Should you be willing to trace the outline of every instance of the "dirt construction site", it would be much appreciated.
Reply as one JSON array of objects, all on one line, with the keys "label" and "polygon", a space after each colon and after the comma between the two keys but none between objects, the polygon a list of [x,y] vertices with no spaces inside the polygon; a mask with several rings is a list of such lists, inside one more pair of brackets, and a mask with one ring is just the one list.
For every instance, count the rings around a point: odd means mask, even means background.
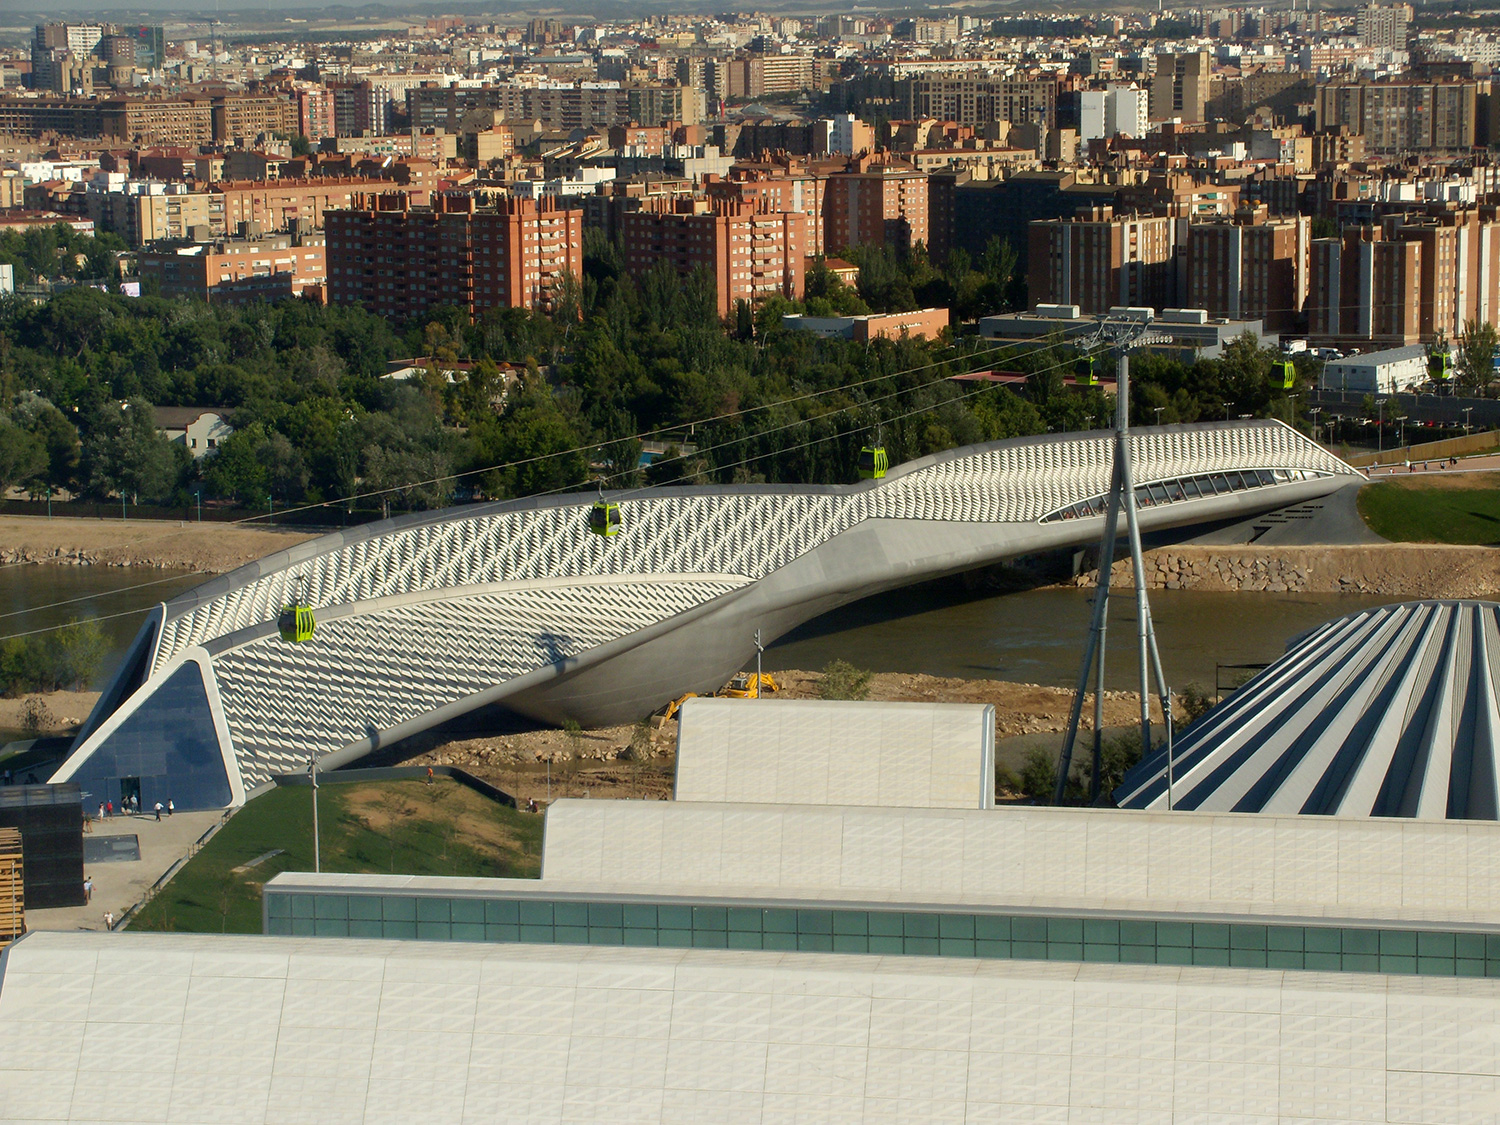
[{"label": "dirt construction site", "polygon": [[[402,762],[415,765],[440,764],[459,767],[514,795],[521,801],[593,796],[617,798],[669,799],[672,793],[677,725],[674,718],[653,731],[651,724],[573,731],[541,729],[514,734],[443,741]],[[870,682],[868,700],[891,702],[940,702],[994,704],[997,718],[997,739],[1064,731],[1072,695],[1067,689],[992,680],[949,679],[917,674],[875,674]],[[817,673],[796,670],[776,674],[781,699],[817,699],[821,676]],[[1105,727],[1126,726],[1139,718],[1137,698],[1132,692],[1105,692]],[[1084,727],[1091,727],[1093,696],[1087,697],[1084,710]],[[1153,704],[1153,718],[1160,720],[1160,710]]]}]

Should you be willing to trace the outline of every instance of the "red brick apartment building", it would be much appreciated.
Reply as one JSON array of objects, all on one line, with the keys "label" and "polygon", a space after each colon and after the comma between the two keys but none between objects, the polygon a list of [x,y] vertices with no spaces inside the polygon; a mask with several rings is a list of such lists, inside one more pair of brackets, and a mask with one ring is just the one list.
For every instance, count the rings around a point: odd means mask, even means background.
[{"label": "red brick apartment building", "polygon": [[816,173],[799,164],[763,163],[736,167],[728,180],[709,181],[704,188],[709,198],[729,200],[774,212],[801,212],[807,217],[806,254],[813,257],[825,253],[823,215],[827,177]]},{"label": "red brick apartment building", "polygon": [[1075,217],[1032,221],[1029,226],[1028,284],[1031,303],[1077,304],[1085,315],[1093,315],[1119,305],[1162,307],[1176,305],[1176,219],[1156,216],[1116,216],[1110,207],[1095,207]]},{"label": "red brick apartment building", "polygon": [[636,277],[644,276],[661,260],[686,277],[699,267],[707,268],[715,280],[719,317],[726,318],[740,299],[756,305],[775,293],[796,301],[804,292],[807,220],[802,212],[762,210],[730,200],[713,200],[703,203],[676,204],[693,210],[671,210],[667,204],[623,215],[621,223],[626,270]]},{"label": "red brick apartment building", "polygon": [[1430,342],[1440,334],[1455,341],[1469,320],[1500,320],[1500,227],[1494,207],[1388,215],[1379,224],[1346,229],[1340,237],[1312,241],[1308,304],[1309,334],[1319,338],[1387,344]]},{"label": "red brick apartment building", "polygon": [[829,253],[860,245],[894,245],[907,248],[930,241],[928,175],[896,157],[864,155],[850,162],[844,170],[828,176],[825,188],[823,244]]},{"label": "red brick apartment building", "polygon": [[319,235],[296,241],[287,235],[249,240],[224,240],[214,243],[147,251],[138,256],[139,277],[165,297],[179,297],[241,305],[262,301],[272,302],[298,296],[322,296],[325,279],[325,247]]},{"label": "red brick apartment building", "polygon": [[1308,269],[1311,220],[1305,216],[1271,219],[1264,207],[1242,210],[1232,222],[1219,220],[1189,225],[1186,307],[1206,309],[1214,317],[1263,320],[1266,328],[1279,331],[1297,328],[1308,289]]},{"label": "red brick apartment building", "polygon": [[330,212],[326,219],[330,303],[362,306],[378,314],[402,320],[444,303],[462,307],[475,317],[494,307],[550,308],[554,294],[565,275],[582,276],[583,211],[558,207],[552,200],[505,200],[494,206],[480,206],[473,196],[436,195],[430,207],[413,206],[404,192],[356,198],[352,209]]}]

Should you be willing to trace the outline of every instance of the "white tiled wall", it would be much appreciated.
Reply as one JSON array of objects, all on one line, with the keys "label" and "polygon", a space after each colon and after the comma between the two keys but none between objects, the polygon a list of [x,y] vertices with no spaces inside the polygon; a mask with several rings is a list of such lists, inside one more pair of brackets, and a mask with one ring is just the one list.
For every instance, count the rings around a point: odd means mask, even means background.
[{"label": "white tiled wall", "polygon": [[726,699],[691,699],[682,707],[676,763],[676,798],[681,801],[927,808],[992,808],[994,709],[989,705]]},{"label": "white tiled wall", "polygon": [[1500,982],[1046,963],[570,947],[490,946],[174,935],[34,934],[12,950],[0,988],[0,1119],[175,1122],[954,1122],[1473,1122],[1493,1120],[1500,1107]]},{"label": "white tiled wall", "polygon": [[1063,809],[934,810],[706,803],[563,800],[548,810],[543,876],[547,881],[604,886],[651,884],[663,894],[676,887],[773,888],[828,897],[887,897],[979,902],[1074,901],[1091,906],[1118,904],[1359,918],[1435,918],[1447,920],[1493,920],[1500,915],[1500,823]]}]

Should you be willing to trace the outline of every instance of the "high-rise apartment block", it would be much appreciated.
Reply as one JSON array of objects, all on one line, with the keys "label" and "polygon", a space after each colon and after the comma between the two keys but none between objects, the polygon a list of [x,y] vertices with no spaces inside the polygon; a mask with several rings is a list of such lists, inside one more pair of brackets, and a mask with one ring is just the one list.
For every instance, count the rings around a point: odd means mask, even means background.
[{"label": "high-rise apartment block", "polygon": [[976,126],[1004,120],[1016,124],[1041,124],[1050,129],[1056,127],[1057,107],[1057,82],[1053,79],[1006,79],[957,75],[923,74],[898,83],[896,103],[904,107],[907,119],[932,118],[941,121],[952,121],[962,126]]},{"label": "high-rise apartment block", "polygon": [[1272,331],[1297,328],[1308,289],[1308,269],[1311,220],[1304,215],[1270,219],[1264,206],[1243,208],[1233,219],[1191,223],[1187,229],[1186,291],[1180,297],[1188,307],[1206,309],[1210,315],[1234,320],[1259,319]]},{"label": "high-rise apartment block", "polygon": [[435,196],[431,207],[413,207],[403,192],[357,198],[352,209],[334,212],[326,218],[329,302],[362,306],[375,313],[403,320],[438,305],[455,305],[478,317],[491,308],[512,307],[550,309],[564,278],[582,276],[583,211],[564,208],[552,199],[513,199],[482,207],[473,196]]},{"label": "high-rise apartment block", "polygon": [[1096,314],[1118,305],[1162,307],[1176,305],[1176,255],[1178,219],[1141,215],[1116,215],[1111,207],[1096,207],[1069,218],[1034,221],[1030,225],[1028,281],[1031,303],[1076,304],[1086,314]]},{"label": "high-rise apartment block", "polygon": [[1315,106],[1316,122],[1319,133],[1362,134],[1369,151],[1395,153],[1413,151],[1465,152],[1475,145],[1479,86],[1474,81],[1399,81],[1332,82],[1317,87]]},{"label": "high-rise apartment block", "polygon": [[1406,48],[1408,26],[1413,16],[1413,9],[1407,3],[1388,6],[1371,4],[1359,9],[1356,18],[1356,33],[1362,46],[1372,48],[1382,48],[1402,50]]},{"label": "high-rise apartment block", "polygon": [[858,245],[889,245],[907,248],[929,241],[929,207],[927,174],[894,157],[864,155],[850,162],[844,170],[828,176],[825,188],[824,213],[824,247],[831,252]]},{"label": "high-rise apartment block", "polygon": [[279,235],[248,239],[236,239],[143,251],[137,261],[142,282],[163,297],[176,297],[240,305],[322,294],[325,277],[325,248],[321,234],[304,237]]},{"label": "high-rise apartment block", "polygon": [[165,62],[164,30],[161,26],[139,25],[122,26],[89,22],[40,24],[35,27],[31,50],[31,84],[34,89],[66,93],[79,88],[91,90],[97,72],[103,81],[119,86],[128,86],[133,70],[158,70]]},{"label": "high-rise apartment block", "polygon": [[1186,123],[1203,122],[1210,89],[1211,58],[1207,51],[1183,54],[1164,53],[1156,56],[1156,70],[1151,82],[1149,98],[1149,116],[1152,121],[1179,120]]},{"label": "high-rise apartment block", "polygon": [[1314,240],[1311,245],[1310,291],[1307,304],[1310,334],[1317,337],[1394,344],[1457,338],[1470,320],[1500,322],[1500,230],[1493,207],[1387,215],[1378,223],[1346,229],[1340,237]]},{"label": "high-rise apartment block", "polygon": [[776,294],[796,301],[803,296],[807,250],[805,214],[795,211],[770,211],[729,200],[717,199],[707,204],[665,202],[624,214],[621,220],[622,244],[627,272],[641,278],[663,262],[685,277],[702,268],[714,279],[719,317],[727,318],[740,300],[755,305]]},{"label": "high-rise apartment block", "polygon": [[735,168],[729,179],[709,182],[704,189],[709,199],[726,200],[768,212],[798,212],[806,217],[804,247],[806,255],[815,256],[825,253],[824,211],[827,177],[808,170],[804,164],[789,162],[785,164],[760,164]]}]

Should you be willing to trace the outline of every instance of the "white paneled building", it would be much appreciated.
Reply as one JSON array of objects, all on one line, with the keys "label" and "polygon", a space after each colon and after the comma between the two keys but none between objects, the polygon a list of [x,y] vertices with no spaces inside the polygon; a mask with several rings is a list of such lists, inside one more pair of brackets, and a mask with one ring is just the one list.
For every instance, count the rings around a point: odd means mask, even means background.
[{"label": "white paneled building", "polygon": [[[0,1119],[96,1120],[125,1096],[133,1121],[898,1122],[1491,1121],[1500,1077],[1500,826],[1495,823],[1106,810],[833,804],[891,761],[910,777],[917,757],[967,765],[970,788],[990,779],[989,734],[958,713],[935,725],[933,709],[806,704],[808,729],[830,731],[826,748],[777,727],[764,702],[745,699],[683,724],[678,793],[695,801],[559,801],[549,808],[542,877],[536,880],[284,874],[266,884],[263,936],[30,934],[0,960]],[[720,734],[736,715],[765,738],[769,761],[802,744],[825,782],[765,804]],[[853,729],[871,746],[855,755]]]}]

